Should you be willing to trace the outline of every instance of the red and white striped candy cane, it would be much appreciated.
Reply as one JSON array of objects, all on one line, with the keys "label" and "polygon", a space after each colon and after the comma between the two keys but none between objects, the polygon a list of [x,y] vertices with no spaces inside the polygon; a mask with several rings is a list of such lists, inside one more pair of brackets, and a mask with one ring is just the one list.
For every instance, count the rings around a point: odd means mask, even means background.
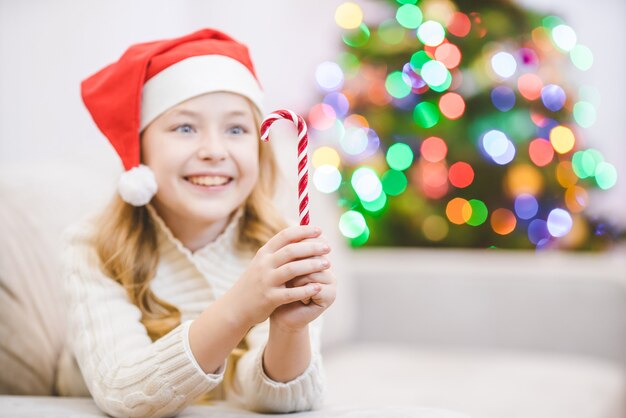
[{"label": "red and white striped candy cane", "polygon": [[265,142],[269,141],[269,130],[272,124],[280,119],[284,119],[292,121],[295,125],[298,131],[298,181],[299,211],[300,225],[309,225],[309,209],[308,186],[308,144],[307,127],[303,118],[292,111],[281,109],[273,112],[264,119],[260,128],[261,140]]}]

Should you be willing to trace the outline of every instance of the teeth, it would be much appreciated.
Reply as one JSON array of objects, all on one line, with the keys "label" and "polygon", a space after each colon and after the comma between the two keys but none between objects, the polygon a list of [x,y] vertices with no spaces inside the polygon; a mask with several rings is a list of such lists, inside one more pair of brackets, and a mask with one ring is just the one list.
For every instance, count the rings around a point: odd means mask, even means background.
[{"label": "teeth", "polygon": [[187,177],[188,181],[192,183],[197,185],[208,186],[218,186],[226,184],[230,178],[222,176],[196,176],[192,177]]}]

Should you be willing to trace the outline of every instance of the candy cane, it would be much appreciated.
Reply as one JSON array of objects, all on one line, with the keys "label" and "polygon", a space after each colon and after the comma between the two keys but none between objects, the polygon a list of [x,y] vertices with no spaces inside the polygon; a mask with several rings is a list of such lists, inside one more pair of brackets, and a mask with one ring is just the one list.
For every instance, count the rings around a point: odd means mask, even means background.
[{"label": "candy cane", "polygon": [[272,124],[280,119],[284,119],[292,121],[295,125],[298,131],[298,181],[299,211],[300,225],[309,225],[309,209],[308,186],[308,144],[307,127],[303,118],[292,111],[281,109],[273,112],[265,118],[262,123],[260,131],[261,135],[261,140],[265,142],[269,141],[269,130]]}]

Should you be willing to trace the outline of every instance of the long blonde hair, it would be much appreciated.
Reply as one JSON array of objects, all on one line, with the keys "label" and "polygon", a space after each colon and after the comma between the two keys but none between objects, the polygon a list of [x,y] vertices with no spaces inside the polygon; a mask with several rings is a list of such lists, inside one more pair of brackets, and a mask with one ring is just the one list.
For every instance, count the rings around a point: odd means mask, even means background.
[{"label": "long blonde hair", "polygon": [[[157,297],[150,287],[150,283],[155,275],[159,260],[156,227],[145,206],[136,207],[124,202],[117,193],[100,217],[98,230],[93,239],[93,243],[101,262],[101,270],[125,288],[130,299],[142,312],[142,321],[153,341],[166,334],[181,323],[181,314],[177,307]],[[275,158],[270,146],[259,146],[259,177],[257,183],[244,203],[244,213],[240,221],[238,245],[242,249],[256,250],[266,243],[269,239],[286,226],[285,221],[279,215],[273,204],[278,171]],[[260,127],[261,117],[255,107],[249,102],[254,114],[256,126]]]}]

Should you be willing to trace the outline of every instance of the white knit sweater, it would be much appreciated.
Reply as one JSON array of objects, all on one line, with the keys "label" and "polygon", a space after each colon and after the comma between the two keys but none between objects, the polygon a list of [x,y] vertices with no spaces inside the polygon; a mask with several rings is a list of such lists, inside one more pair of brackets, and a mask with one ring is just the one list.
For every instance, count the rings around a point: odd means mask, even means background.
[{"label": "white knit sweater", "polygon": [[[244,270],[252,255],[239,252],[235,249],[240,215],[235,216],[225,230],[215,241],[192,253],[178,241],[152,208],[150,212],[157,225],[160,259],[156,274],[151,285],[157,296],[177,307],[182,313],[182,324],[155,342],[151,341],[142,323],[140,310],[131,302],[122,286],[103,274],[99,267],[97,256],[88,239],[96,226],[92,220],[83,221],[69,228],[64,235],[67,246],[64,259],[66,296],[69,308],[69,342],[89,391],[99,407],[108,414],[115,416],[173,416],[207,392],[212,399],[226,399],[249,409],[264,412],[286,412],[312,409],[321,406],[325,384],[320,351],[321,317],[310,324],[312,361],[302,375],[287,383],[275,382],[265,375],[262,365],[262,356],[269,334],[269,320],[250,329],[245,339],[248,349],[240,356],[230,356],[215,374],[205,374],[196,361],[189,347],[188,332],[191,321],[232,286]],[[225,372],[233,374],[233,386],[222,384]]]}]

